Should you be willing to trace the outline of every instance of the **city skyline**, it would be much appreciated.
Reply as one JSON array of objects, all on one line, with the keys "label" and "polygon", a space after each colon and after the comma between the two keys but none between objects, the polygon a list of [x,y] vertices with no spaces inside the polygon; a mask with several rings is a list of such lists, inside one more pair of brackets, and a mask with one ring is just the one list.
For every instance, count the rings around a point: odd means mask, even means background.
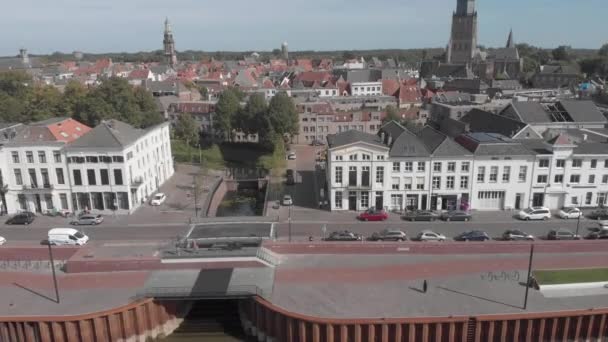
[{"label": "city skyline", "polygon": [[[455,0],[424,1],[420,0],[367,2],[338,0],[323,3],[316,1],[290,3],[285,15],[275,14],[282,4],[277,0],[265,0],[255,3],[239,0],[229,3],[218,3],[211,6],[188,0],[169,5],[158,0],[122,3],[112,0],[103,2],[95,0],[83,5],[73,0],[64,0],[51,4],[30,0],[12,4],[12,15],[0,23],[0,30],[13,33],[18,27],[20,34],[4,35],[0,40],[0,56],[14,56],[20,47],[25,47],[33,54],[45,54],[57,51],[66,52],[77,50],[92,53],[149,51],[162,49],[163,22],[166,16],[172,21],[176,50],[231,51],[268,51],[280,47],[281,42],[288,41],[291,51],[306,50],[347,50],[424,48],[445,47],[449,36],[452,13],[457,5]],[[479,18],[479,45],[498,47],[505,44],[509,29],[513,29],[516,41],[549,48],[561,45],[570,45],[576,48],[599,48],[605,41],[597,32],[601,32],[601,8],[607,5],[600,0],[590,0],[582,4],[559,0],[555,1],[539,0],[531,1],[517,0],[506,3],[486,0],[476,2]],[[539,22],[533,27],[529,23],[535,20]],[[311,14],[306,16],[297,15],[302,12]]]}]

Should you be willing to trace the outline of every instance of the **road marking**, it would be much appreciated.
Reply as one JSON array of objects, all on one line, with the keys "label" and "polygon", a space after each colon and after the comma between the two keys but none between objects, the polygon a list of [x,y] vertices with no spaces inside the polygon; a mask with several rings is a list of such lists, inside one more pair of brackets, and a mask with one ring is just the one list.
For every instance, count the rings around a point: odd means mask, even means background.
[{"label": "road marking", "polygon": [[140,246],[138,247],[150,246],[154,246],[154,247],[167,244],[165,243],[167,242],[156,241],[158,242],[126,242],[108,243],[104,243],[103,246],[106,247],[135,247]]}]

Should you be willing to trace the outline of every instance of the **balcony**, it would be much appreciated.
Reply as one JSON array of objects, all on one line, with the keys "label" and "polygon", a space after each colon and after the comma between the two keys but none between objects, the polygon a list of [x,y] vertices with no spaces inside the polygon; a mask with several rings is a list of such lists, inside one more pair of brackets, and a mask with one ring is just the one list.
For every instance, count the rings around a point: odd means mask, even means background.
[{"label": "balcony", "polygon": [[52,190],[54,185],[47,183],[43,184],[34,184],[24,185],[22,186],[22,190],[27,191],[33,191],[48,190]]}]

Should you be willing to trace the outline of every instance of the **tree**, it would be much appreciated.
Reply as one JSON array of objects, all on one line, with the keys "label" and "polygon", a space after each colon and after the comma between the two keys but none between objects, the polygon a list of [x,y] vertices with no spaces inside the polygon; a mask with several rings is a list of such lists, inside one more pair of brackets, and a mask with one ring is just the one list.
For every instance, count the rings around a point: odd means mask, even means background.
[{"label": "tree", "polygon": [[252,94],[249,98],[244,108],[237,113],[234,124],[235,128],[245,133],[250,134],[257,133],[259,129],[264,129],[265,120],[262,119],[267,115],[268,108],[263,94]]},{"label": "tree", "polygon": [[272,55],[276,57],[280,56],[281,54],[281,50],[279,49],[273,49],[272,51]]},{"label": "tree", "polygon": [[63,94],[63,100],[61,105],[63,113],[67,116],[73,117],[77,115],[76,111],[78,106],[85,101],[88,91],[82,84],[74,80],[70,80],[65,87]]},{"label": "tree", "polygon": [[354,53],[349,51],[345,51],[343,54],[343,58],[344,60],[348,60],[355,59],[356,57]]},{"label": "tree", "polygon": [[606,57],[602,57],[590,58],[584,59],[579,61],[579,66],[580,64],[581,71],[589,76],[593,75],[608,76],[608,56]]},{"label": "tree", "polygon": [[383,120],[383,123],[387,123],[393,121],[395,121],[399,123],[401,122],[401,119],[397,110],[394,106],[390,105],[388,106],[387,106],[385,110],[386,114]]},{"label": "tree", "polygon": [[607,43],[603,45],[601,45],[603,46],[599,49],[598,54],[603,57],[608,57],[608,43]]},{"label": "tree", "polygon": [[295,105],[290,97],[285,92],[279,92],[271,99],[268,110],[268,116],[270,124],[270,129],[276,133],[282,136],[286,134],[292,135],[296,135],[299,129],[298,124],[298,116]]},{"label": "tree", "polygon": [[60,107],[62,96],[60,92],[55,87],[48,85],[43,86],[34,86],[26,101],[24,116],[25,116],[25,121],[40,121],[57,116],[61,116]]},{"label": "tree", "polygon": [[552,50],[552,55],[555,60],[562,61],[568,61],[570,58],[569,53],[570,47],[568,46],[564,46],[562,45]]},{"label": "tree", "polygon": [[213,122],[215,131],[222,134],[224,138],[231,140],[233,127],[234,118],[240,108],[239,98],[233,90],[230,87],[221,93],[216,106],[216,114]]},{"label": "tree", "polygon": [[175,136],[191,145],[195,145],[199,143],[197,125],[195,121],[192,116],[188,113],[180,114],[175,127]]}]

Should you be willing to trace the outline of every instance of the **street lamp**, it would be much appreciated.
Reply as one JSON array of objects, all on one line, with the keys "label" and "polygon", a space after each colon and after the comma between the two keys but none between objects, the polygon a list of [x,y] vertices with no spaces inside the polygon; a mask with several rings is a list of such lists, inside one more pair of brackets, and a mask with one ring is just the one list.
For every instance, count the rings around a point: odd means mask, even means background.
[{"label": "street lamp", "polygon": [[582,215],[582,211],[581,213],[580,211],[577,219],[577,224],[576,231],[575,235],[578,236],[579,232],[580,224],[580,219]]},{"label": "street lamp", "polygon": [[289,214],[288,218],[289,228],[289,240],[287,241],[291,242],[292,240],[292,234],[291,213],[291,208],[292,206],[290,204],[288,212]]}]

